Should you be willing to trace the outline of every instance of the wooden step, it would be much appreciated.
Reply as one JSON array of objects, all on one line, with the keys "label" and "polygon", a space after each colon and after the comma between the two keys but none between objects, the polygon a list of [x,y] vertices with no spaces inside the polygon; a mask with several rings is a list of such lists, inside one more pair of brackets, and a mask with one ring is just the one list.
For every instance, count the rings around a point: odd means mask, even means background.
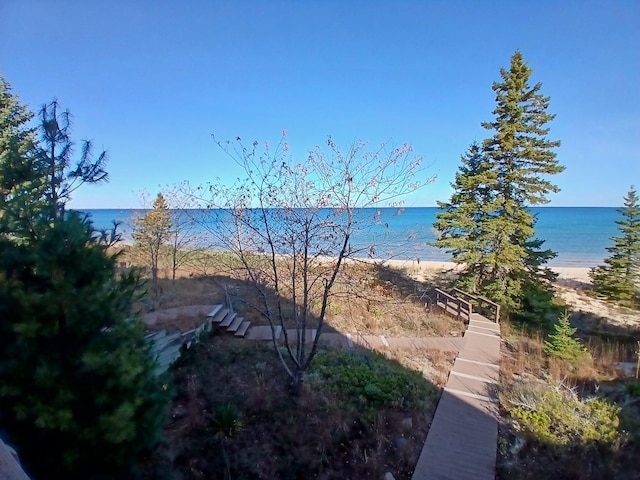
[{"label": "wooden step", "polygon": [[225,328],[229,327],[233,322],[237,316],[237,313],[228,313],[225,317],[219,324],[220,327]]},{"label": "wooden step", "polygon": [[164,348],[165,346],[180,340],[179,340],[181,336],[181,332],[175,332],[170,334],[166,334],[157,339],[153,341],[152,349],[158,351]]},{"label": "wooden step", "polygon": [[215,317],[223,308],[223,305],[221,304],[216,304],[211,311],[207,316],[207,318],[211,318]]},{"label": "wooden step", "polygon": [[251,322],[247,321],[243,321],[242,323],[235,333],[236,338],[237,337],[244,337],[248,330]]},{"label": "wooden step", "polygon": [[229,309],[224,308],[219,310],[218,311],[212,318],[212,323],[219,323],[224,320],[228,313],[229,313]]},{"label": "wooden step", "polygon": [[238,316],[237,315],[235,319],[227,328],[227,332],[233,333],[237,331],[237,330],[244,320],[243,317]]}]

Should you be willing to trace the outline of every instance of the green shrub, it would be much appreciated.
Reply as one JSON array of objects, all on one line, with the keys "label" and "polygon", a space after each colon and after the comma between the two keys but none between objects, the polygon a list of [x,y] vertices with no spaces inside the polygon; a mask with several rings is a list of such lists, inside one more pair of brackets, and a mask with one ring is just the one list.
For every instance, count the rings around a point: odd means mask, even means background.
[{"label": "green shrub", "polygon": [[240,411],[233,403],[226,403],[217,407],[211,416],[211,422],[216,438],[230,438],[237,434],[242,429],[243,425],[240,416]]},{"label": "green shrub", "polygon": [[402,409],[419,407],[434,397],[435,391],[419,372],[413,371],[376,353],[352,351],[329,351],[320,353],[315,357],[309,372],[310,383],[315,383],[335,394],[345,398],[349,407],[364,414],[365,418],[372,419],[380,406]]},{"label": "green shrub", "polygon": [[640,398],[640,382],[636,381],[630,381],[632,382],[628,382],[625,386],[625,391],[627,395],[633,398]]},{"label": "green shrub", "polygon": [[500,394],[500,402],[515,423],[534,440],[556,446],[581,445],[589,443],[612,443],[618,435],[620,408],[601,399],[592,398],[584,400],[579,399],[574,393],[567,389],[538,384],[534,385],[521,383]]},{"label": "green shrub", "polygon": [[573,362],[579,361],[589,356],[588,351],[580,341],[573,336],[577,329],[570,326],[568,314],[566,311],[554,326],[554,332],[550,334],[545,342],[544,349],[545,353],[549,356]]},{"label": "green shrub", "polygon": [[514,314],[515,320],[530,328],[541,329],[547,331],[560,311],[560,307],[555,303],[553,290],[544,285],[530,283],[526,285],[522,292],[520,300],[520,308]]}]

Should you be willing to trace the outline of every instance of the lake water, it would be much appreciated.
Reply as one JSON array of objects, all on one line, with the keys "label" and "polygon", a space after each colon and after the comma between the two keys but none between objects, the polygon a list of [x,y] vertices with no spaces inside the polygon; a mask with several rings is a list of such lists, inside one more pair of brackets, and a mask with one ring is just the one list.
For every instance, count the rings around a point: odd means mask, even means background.
[{"label": "lake water", "polygon": [[[615,221],[620,219],[620,214],[612,207],[543,207],[531,209],[537,215],[536,236],[546,241],[543,247],[557,252],[558,256],[548,264],[554,266],[577,267],[589,267],[599,264],[608,254],[605,248],[612,245],[611,237],[619,234]],[[445,261],[450,259],[444,252],[426,245],[435,239],[433,225],[438,208],[432,207],[399,209],[380,209],[379,222],[371,228],[354,235],[353,243],[357,245],[375,244],[377,248],[375,256],[380,258],[417,259],[432,261]],[[130,240],[132,217],[138,210],[99,209],[83,211],[89,214],[96,228],[108,228],[114,219],[123,223],[121,230],[126,240]]]}]

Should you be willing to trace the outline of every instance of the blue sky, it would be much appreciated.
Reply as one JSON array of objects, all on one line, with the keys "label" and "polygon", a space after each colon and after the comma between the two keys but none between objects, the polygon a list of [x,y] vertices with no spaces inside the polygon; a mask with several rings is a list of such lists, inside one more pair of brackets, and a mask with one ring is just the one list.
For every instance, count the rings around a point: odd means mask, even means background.
[{"label": "blue sky", "polygon": [[479,123],[491,120],[495,97],[491,85],[517,48],[533,69],[532,82],[543,82],[542,93],[551,96],[551,112],[558,115],[551,125],[550,138],[563,141],[557,153],[566,171],[554,178],[563,191],[551,197],[551,206],[617,206],[632,183],[640,187],[640,1],[617,1],[333,1],[203,1],[129,1],[7,0],[0,2],[0,71],[22,101],[34,110],[55,97],[74,114],[74,139],[88,138],[109,152],[110,183],[78,189],[71,206],[78,208],[140,207],[136,192],[186,180],[196,183],[239,175],[210,137],[276,142],[286,128],[292,152],[301,159],[330,134],[344,148],[358,138],[376,145],[391,138],[394,143],[410,143],[429,165],[425,176],[437,175],[437,181],[406,200],[408,206],[435,206],[435,200],[448,200],[459,159],[471,142],[488,136]]}]

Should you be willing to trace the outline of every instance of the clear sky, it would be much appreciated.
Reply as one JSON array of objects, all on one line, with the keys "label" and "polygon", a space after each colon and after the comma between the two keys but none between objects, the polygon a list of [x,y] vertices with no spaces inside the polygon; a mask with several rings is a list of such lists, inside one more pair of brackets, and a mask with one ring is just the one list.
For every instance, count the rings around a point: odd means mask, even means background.
[{"label": "clear sky", "polygon": [[140,207],[136,192],[186,180],[198,183],[218,178],[234,178],[238,173],[210,139],[213,132],[219,138],[276,142],[286,128],[292,152],[303,161],[308,150],[323,144],[329,134],[345,148],[357,138],[375,145],[390,139],[399,144],[409,142],[429,165],[425,175],[438,175],[437,181],[407,200],[407,206],[435,206],[435,200],[448,200],[460,157],[472,141],[487,137],[479,122],[491,120],[496,97],[490,87],[517,48],[533,69],[532,82],[543,82],[542,93],[551,96],[551,138],[563,141],[557,157],[567,170],[555,178],[562,191],[551,198],[555,206],[617,206],[632,183],[640,188],[640,2],[636,0],[500,1],[424,0],[420,1],[330,0],[323,1],[107,0],[0,0],[0,71],[24,104],[35,110],[55,97],[74,114],[74,139],[90,139],[109,152],[110,184],[78,189],[71,206],[78,208]]}]

